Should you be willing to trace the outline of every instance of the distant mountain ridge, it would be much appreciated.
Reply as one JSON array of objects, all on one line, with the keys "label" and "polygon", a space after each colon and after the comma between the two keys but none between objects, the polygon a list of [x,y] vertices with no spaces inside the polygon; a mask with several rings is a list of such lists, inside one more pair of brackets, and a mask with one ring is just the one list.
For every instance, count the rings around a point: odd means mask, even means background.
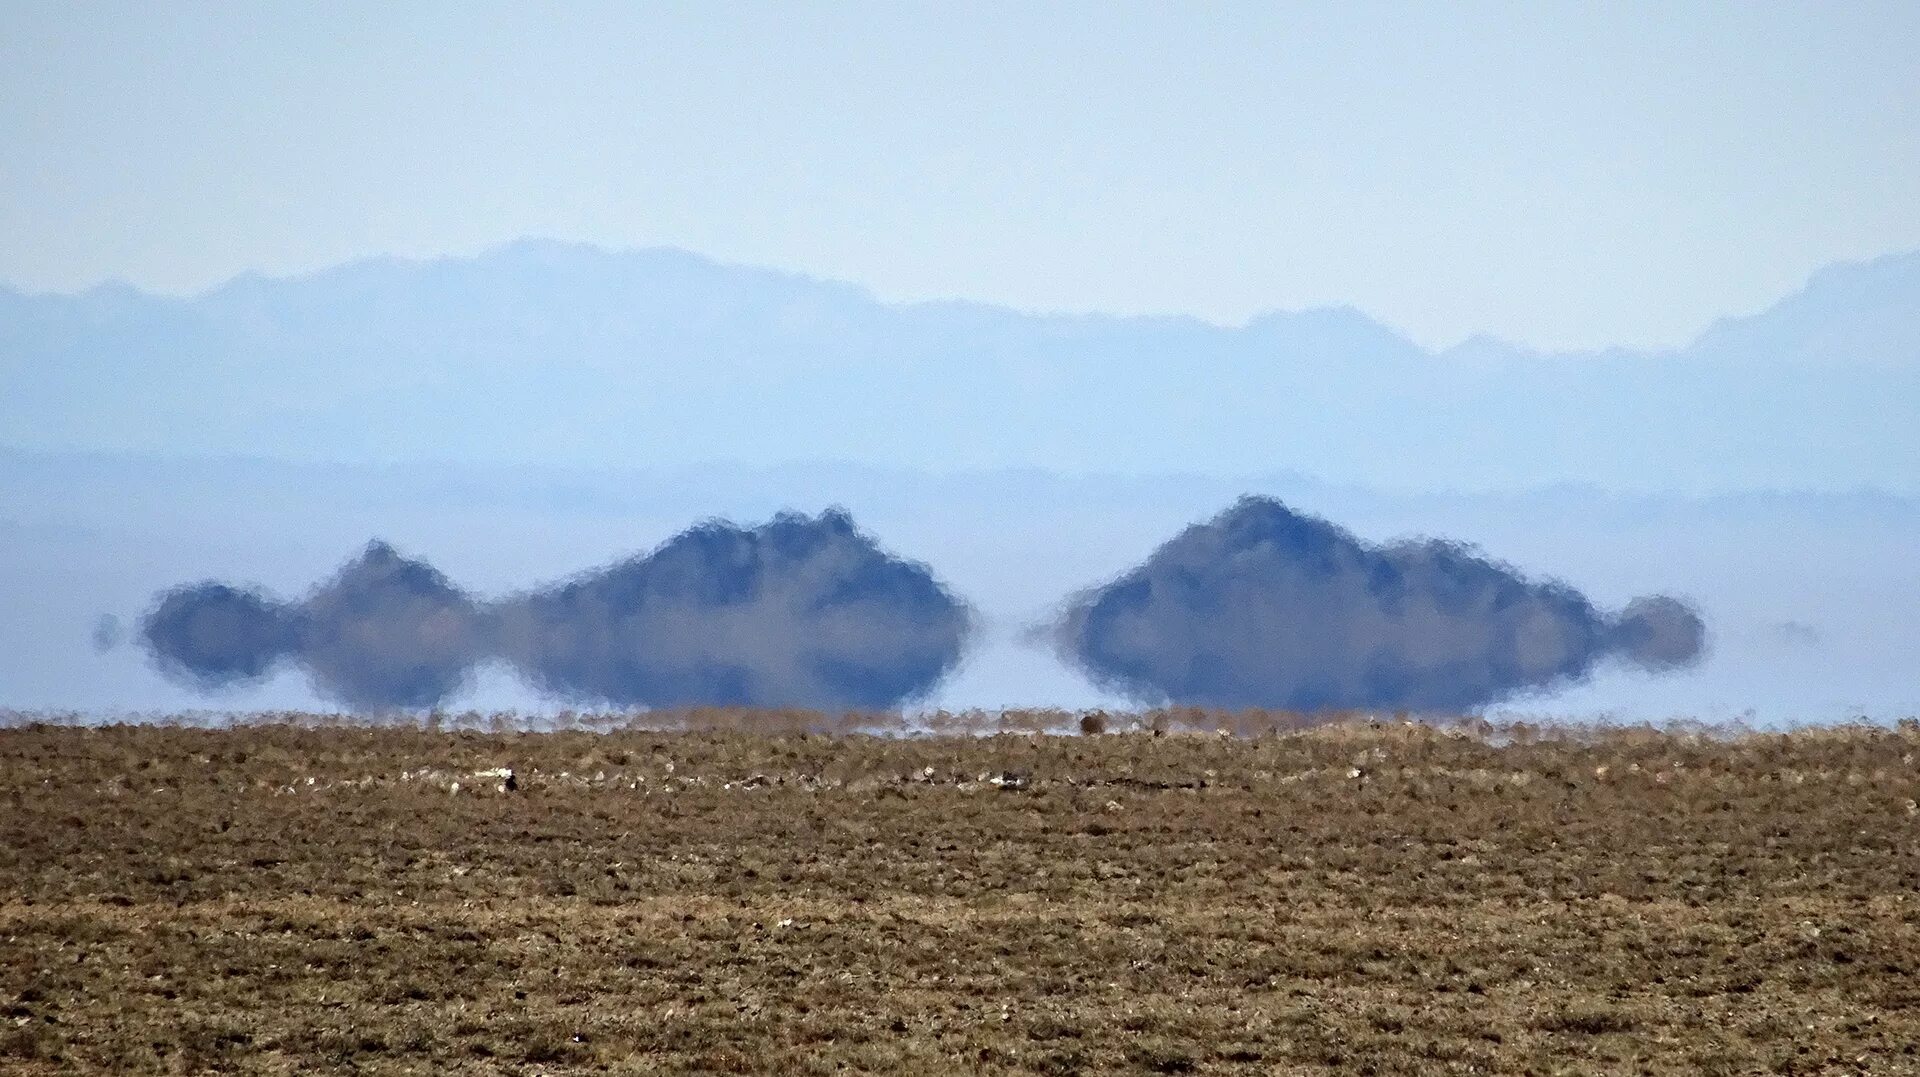
[{"label": "distant mountain ridge", "polygon": [[1074,472],[1297,472],[1400,489],[1491,488],[1578,481],[1621,490],[1713,491],[1766,488],[1920,491],[1920,252],[1825,268],[1765,312],[1721,320],[1678,350],[1543,354],[1485,337],[1432,353],[1364,314],[1344,307],[1266,314],[1236,328],[1187,317],[1038,314],[967,301],[884,303],[859,286],[657,248],[625,251],[527,239],[468,258],[369,259],[283,279],[246,274],[197,296],[172,299],[113,284],[70,295],[28,295],[0,288],[0,445],[29,450],[115,450],[355,461],[454,460],[664,468],[713,460],[765,465],[822,460],[935,470],[1035,467]]}]

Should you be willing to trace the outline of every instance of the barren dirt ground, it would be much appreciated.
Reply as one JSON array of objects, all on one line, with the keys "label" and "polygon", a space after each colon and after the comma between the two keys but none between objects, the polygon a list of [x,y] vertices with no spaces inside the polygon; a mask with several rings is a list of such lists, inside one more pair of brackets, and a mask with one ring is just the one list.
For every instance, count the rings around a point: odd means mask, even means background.
[{"label": "barren dirt ground", "polygon": [[502,733],[261,725],[233,730],[0,728],[0,1070],[14,1073],[175,1071],[952,1073],[1920,1073],[1920,732],[1849,729],[1732,738],[1642,731],[1596,734],[1353,723],[1265,734],[1242,717],[1237,737],[1193,731],[895,738],[787,733]]}]

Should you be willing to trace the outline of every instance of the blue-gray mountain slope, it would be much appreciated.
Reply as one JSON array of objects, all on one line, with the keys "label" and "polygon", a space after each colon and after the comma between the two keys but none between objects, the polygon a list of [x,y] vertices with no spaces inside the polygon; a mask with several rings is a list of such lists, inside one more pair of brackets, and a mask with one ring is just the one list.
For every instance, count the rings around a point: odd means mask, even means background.
[{"label": "blue-gray mountain slope", "polygon": [[1674,352],[1542,355],[1481,338],[1436,355],[1349,308],[1273,314],[1230,328],[1186,318],[1032,314],[973,303],[886,304],[854,286],[717,263],[675,250],[620,251],[529,240],[466,259],[365,261],[285,280],[246,276],[200,296],[176,300],[109,285],[73,296],[0,295],[0,444],[30,450],[119,450],[367,461],[424,459],[635,467],[713,460],[766,464],[827,459],[931,470],[1028,466],[1071,472],[1242,472],[1281,468],[1394,488],[1486,488],[1579,480],[1617,489],[1920,488],[1920,253],[1828,268],[1767,312],[1722,321]]}]

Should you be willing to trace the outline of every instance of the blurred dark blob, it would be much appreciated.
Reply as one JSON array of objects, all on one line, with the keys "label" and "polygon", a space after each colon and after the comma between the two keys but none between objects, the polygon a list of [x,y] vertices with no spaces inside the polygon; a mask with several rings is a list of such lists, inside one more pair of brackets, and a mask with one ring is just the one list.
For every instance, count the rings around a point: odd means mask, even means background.
[{"label": "blurred dark blob", "polygon": [[478,606],[427,563],[404,558],[385,543],[375,541],[300,606],[299,657],[321,695],[358,708],[432,706],[464,686],[471,667],[483,656],[484,627]]},{"label": "blurred dark blob", "polygon": [[1547,688],[1584,678],[1601,658],[1614,654],[1654,670],[1676,669],[1699,657],[1705,628],[1693,609],[1673,598],[1636,599],[1617,619],[1602,614],[1580,593],[1560,583],[1532,581],[1457,544],[1434,540],[1386,546],[1368,544],[1327,521],[1293,512],[1276,500],[1249,497],[1208,523],[1191,526],[1121,578],[1084,596],[1066,612],[1057,629],[1062,651],[1097,681],[1136,697],[1200,706],[1277,708],[1304,712],[1362,708],[1462,713],[1521,692]]},{"label": "blurred dark blob", "polygon": [[119,618],[111,614],[103,614],[98,617],[91,633],[91,641],[95,652],[104,654],[116,648],[123,642],[125,634],[123,625]]},{"label": "blurred dark blob", "polygon": [[474,665],[493,657],[508,658],[531,684],[556,696],[628,706],[750,705],[884,710],[927,692],[958,663],[969,625],[968,611],[921,565],[893,558],[858,531],[845,513],[834,509],[815,518],[786,513],[753,530],[715,522],[694,527],[654,551],[551,587],[488,604],[471,599],[436,570],[377,541],[298,605],[282,605],[251,591],[210,582],[166,593],[143,625],[143,638],[164,671],[199,688],[216,688],[261,679],[282,656],[296,660],[328,699],[359,709],[431,707],[461,689]]},{"label": "blurred dark blob", "polygon": [[1629,602],[1612,627],[1611,645],[1627,659],[1651,671],[1663,671],[1682,668],[1692,663],[1703,653],[1705,646],[1705,625],[1697,612],[1683,601],[1667,596],[1645,596]]},{"label": "blurred dark blob", "polygon": [[542,690],[565,697],[658,707],[698,704],[883,709],[924,694],[957,664],[968,629],[968,611],[922,566],[892,557],[859,532],[845,513],[834,509],[814,518],[788,513],[749,531],[724,522],[705,522],[651,552],[502,604],[498,609],[500,651]]},{"label": "blurred dark blob", "polygon": [[205,582],[166,591],[142,623],[142,636],[162,671],[201,690],[218,690],[264,679],[280,659],[289,655],[298,644],[294,618],[285,607],[254,590],[213,582]]}]

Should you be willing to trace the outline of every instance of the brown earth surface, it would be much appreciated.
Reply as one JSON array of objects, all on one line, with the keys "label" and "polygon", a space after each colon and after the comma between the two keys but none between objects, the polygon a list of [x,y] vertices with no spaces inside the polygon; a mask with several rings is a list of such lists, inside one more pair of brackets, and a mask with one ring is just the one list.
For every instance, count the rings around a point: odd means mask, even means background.
[{"label": "brown earth surface", "polygon": [[[876,736],[798,732],[821,724],[795,715],[711,715],[707,732],[330,727],[296,718],[223,729],[26,725],[0,729],[0,1072],[808,1073],[1920,1073],[1920,730],[1830,729],[1779,735],[1345,722],[1305,729],[1270,718],[1190,714],[1114,718],[1104,735]],[[1061,718],[1014,715],[976,722],[1016,730]]]}]

